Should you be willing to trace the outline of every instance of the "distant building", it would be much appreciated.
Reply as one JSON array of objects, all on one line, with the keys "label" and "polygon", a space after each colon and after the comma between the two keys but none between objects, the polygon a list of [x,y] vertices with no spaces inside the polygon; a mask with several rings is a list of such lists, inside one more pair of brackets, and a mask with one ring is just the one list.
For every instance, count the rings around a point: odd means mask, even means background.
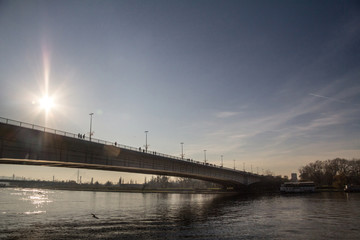
[{"label": "distant building", "polygon": [[297,173],[291,173],[291,182],[297,182],[298,181],[297,177]]}]

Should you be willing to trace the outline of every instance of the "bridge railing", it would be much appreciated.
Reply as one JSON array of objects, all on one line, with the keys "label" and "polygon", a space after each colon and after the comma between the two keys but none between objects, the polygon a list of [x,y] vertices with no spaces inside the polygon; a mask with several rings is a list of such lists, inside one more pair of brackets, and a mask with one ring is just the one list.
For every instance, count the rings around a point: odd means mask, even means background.
[{"label": "bridge railing", "polygon": [[[16,126],[24,127],[27,128],[55,134],[74,138],[79,138],[81,139],[90,141],[90,138],[87,136],[83,137],[82,135],[78,134],[68,132],[51,128],[41,126],[33,124],[22,122],[15,120],[0,117],[0,123],[4,123]],[[112,145],[127,149],[132,150],[138,151],[139,149],[132,147],[120,144],[116,144],[113,142],[106,141],[101,139],[91,138],[91,141],[94,142],[107,145]]]},{"label": "bridge railing", "polygon": [[[191,162],[196,164],[210,166],[237,172],[246,173],[252,175],[260,176],[256,174],[244,171],[236,170],[231,168],[220,166],[214,164],[202,162],[187,158],[187,159],[179,157],[153,151],[147,151],[144,149],[129,146],[99,139],[91,138],[91,142],[99,143],[106,145],[110,145],[121,148],[155,155],[182,161],[187,162]],[[54,134],[68,137],[77,138],[87,141],[90,141],[90,137],[79,134],[76,134],[60,130],[54,129],[33,124],[22,122],[15,120],[0,117],[0,123],[3,123],[27,128]]]}]

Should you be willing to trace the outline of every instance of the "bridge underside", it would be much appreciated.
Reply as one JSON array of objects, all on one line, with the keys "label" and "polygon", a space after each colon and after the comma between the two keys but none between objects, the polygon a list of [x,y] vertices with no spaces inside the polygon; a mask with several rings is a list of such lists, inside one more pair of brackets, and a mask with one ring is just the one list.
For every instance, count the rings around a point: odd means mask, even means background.
[{"label": "bridge underside", "polygon": [[240,187],[240,185],[246,185],[233,181],[226,180],[220,179],[216,179],[212,177],[201,176],[184,173],[178,173],[169,171],[150,169],[143,169],[128,167],[114,166],[95,164],[91,164],[71,162],[66,162],[43,160],[17,159],[0,158],[0,164],[28,165],[38,166],[53,167],[76,168],[86,169],[107,171],[126,172],[145,174],[163,175],[170,176],[179,177],[190,178],[212,182],[228,187]]},{"label": "bridge underside", "polygon": [[155,152],[147,152],[135,149],[129,149],[117,146],[98,143],[72,137],[6,124],[0,123],[0,164],[14,164],[77,168],[137,173],[162,175],[191,178],[214,182],[222,185],[235,187],[243,185],[248,185],[260,181],[261,177],[257,175],[245,172],[197,162],[189,159],[179,159],[159,154]]}]

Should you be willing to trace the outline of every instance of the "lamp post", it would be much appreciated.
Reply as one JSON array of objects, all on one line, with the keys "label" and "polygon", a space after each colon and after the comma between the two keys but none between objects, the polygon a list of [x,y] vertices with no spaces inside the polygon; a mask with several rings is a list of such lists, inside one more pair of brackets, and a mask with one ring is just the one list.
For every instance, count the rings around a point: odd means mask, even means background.
[{"label": "lamp post", "polygon": [[233,160],[234,162],[234,171],[236,169],[235,166],[235,160]]},{"label": "lamp post", "polygon": [[223,167],[223,155],[221,155],[221,167]]},{"label": "lamp post", "polygon": [[145,149],[146,153],[148,149],[147,138],[147,133],[150,131],[145,131],[146,138]]},{"label": "lamp post", "polygon": [[184,158],[183,149],[183,144],[185,143],[181,142],[181,158],[183,159]]},{"label": "lamp post", "polygon": [[204,161],[206,164],[206,150],[204,150]]},{"label": "lamp post", "polygon": [[90,128],[89,139],[91,142],[91,137],[93,133],[92,132],[92,117],[94,113],[90,113],[89,116],[90,114]]}]

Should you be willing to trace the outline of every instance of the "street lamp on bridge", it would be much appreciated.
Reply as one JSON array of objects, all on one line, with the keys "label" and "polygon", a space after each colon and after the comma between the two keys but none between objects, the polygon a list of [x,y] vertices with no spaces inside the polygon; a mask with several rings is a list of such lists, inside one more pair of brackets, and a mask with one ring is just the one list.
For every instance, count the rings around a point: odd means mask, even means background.
[{"label": "street lamp on bridge", "polygon": [[145,150],[147,153],[148,148],[147,139],[147,133],[150,132],[146,130],[145,133],[146,137],[145,141],[146,139],[145,146]]},{"label": "street lamp on bridge", "polygon": [[223,155],[221,155],[221,167],[223,167]]},{"label": "street lamp on bridge", "polygon": [[183,144],[185,143],[181,142],[181,158],[183,159],[184,158],[183,149]]},{"label": "street lamp on bridge", "polygon": [[93,135],[92,128],[92,117],[94,113],[90,113],[89,116],[90,114],[90,126],[89,139],[91,142],[91,136]]},{"label": "street lamp on bridge", "polygon": [[206,150],[204,150],[204,161],[206,164]]}]

